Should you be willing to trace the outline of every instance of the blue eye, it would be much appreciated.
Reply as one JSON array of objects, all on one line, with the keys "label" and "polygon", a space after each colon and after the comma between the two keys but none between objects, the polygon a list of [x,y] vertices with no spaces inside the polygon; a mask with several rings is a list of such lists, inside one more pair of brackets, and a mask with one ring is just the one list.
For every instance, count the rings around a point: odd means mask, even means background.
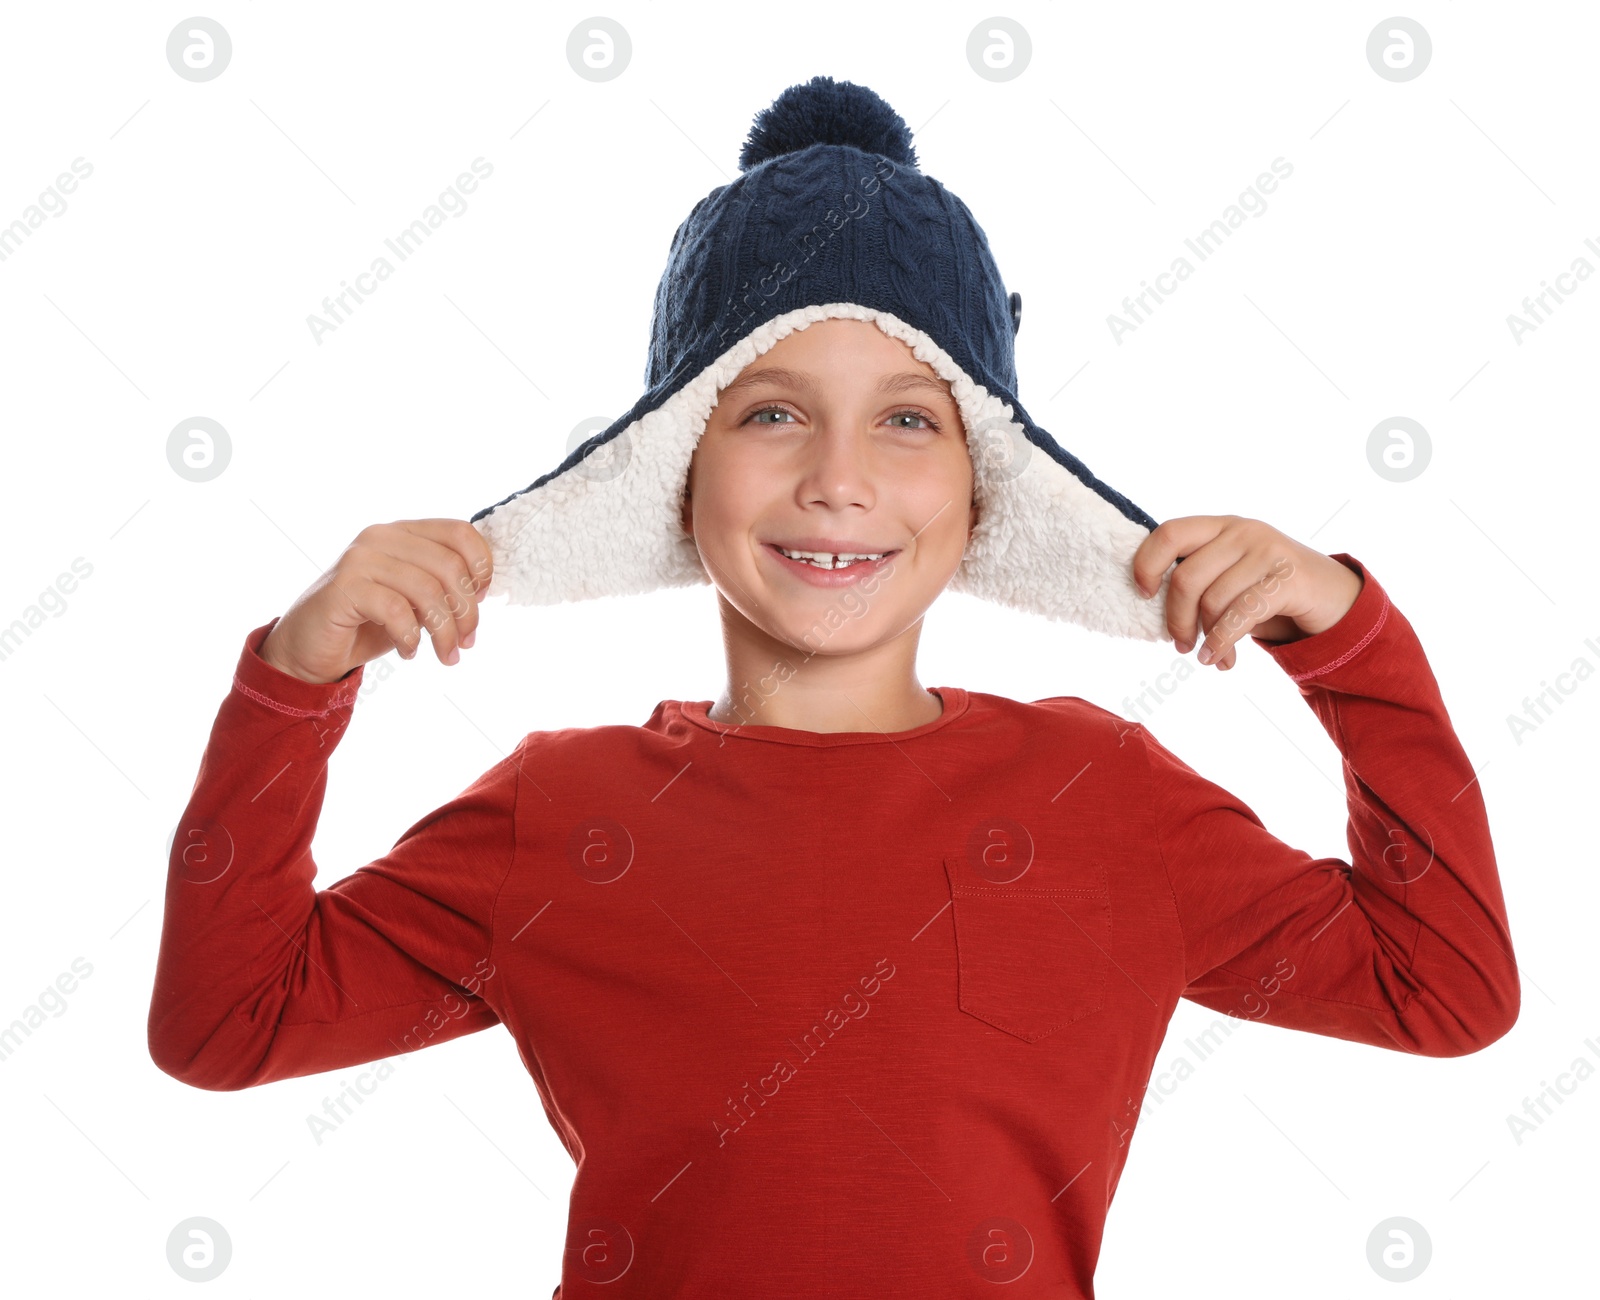
[{"label": "blue eye", "polygon": [[[917,410],[907,409],[892,413],[887,419],[895,420],[905,416],[909,416],[923,421],[927,428],[921,429],[905,425],[896,426],[903,431],[915,432],[930,431],[939,432],[940,426],[937,421]],[[761,416],[772,414],[793,415],[785,408],[772,406],[759,409],[748,416],[745,423],[753,422],[766,424],[770,427],[777,427],[780,422],[760,420]]]}]

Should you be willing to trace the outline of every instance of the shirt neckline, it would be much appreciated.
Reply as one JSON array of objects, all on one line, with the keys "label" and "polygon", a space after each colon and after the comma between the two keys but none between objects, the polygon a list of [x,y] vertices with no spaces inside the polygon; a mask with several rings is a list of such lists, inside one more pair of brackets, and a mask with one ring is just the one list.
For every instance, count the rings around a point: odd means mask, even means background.
[{"label": "shirt neckline", "polygon": [[937,718],[912,729],[894,732],[852,731],[823,733],[763,724],[725,724],[709,718],[709,710],[715,703],[711,700],[669,702],[685,720],[705,730],[718,734],[799,746],[817,747],[877,743],[899,743],[915,739],[947,727],[967,712],[970,702],[970,692],[960,687],[939,686],[926,688],[943,702],[943,711]]}]

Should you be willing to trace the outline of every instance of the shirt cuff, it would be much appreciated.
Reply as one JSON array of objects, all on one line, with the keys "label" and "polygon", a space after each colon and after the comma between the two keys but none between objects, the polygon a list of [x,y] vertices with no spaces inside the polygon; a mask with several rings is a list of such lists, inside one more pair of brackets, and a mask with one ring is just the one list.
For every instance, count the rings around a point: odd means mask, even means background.
[{"label": "shirt cuff", "polygon": [[1388,621],[1390,603],[1386,592],[1357,559],[1346,553],[1334,553],[1329,557],[1340,562],[1363,579],[1362,588],[1349,610],[1330,628],[1295,641],[1278,643],[1250,634],[1253,641],[1268,652],[1295,682],[1319,676],[1344,664],[1375,640]]},{"label": "shirt cuff", "polygon": [[362,682],[365,665],[359,665],[341,678],[329,683],[314,683],[285,672],[264,660],[258,653],[267,636],[279,620],[279,616],[247,633],[233,677],[233,689],[258,703],[285,715],[302,718],[324,716],[340,708],[352,705]]}]

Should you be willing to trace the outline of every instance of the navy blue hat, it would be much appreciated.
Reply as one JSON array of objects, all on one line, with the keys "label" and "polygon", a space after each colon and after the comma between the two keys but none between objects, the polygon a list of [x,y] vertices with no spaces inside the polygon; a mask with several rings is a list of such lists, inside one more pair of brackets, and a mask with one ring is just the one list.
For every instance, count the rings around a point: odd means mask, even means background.
[{"label": "navy blue hat", "polygon": [[962,415],[974,470],[978,523],[949,588],[1116,636],[1153,640],[1165,638],[1164,598],[1146,599],[1133,583],[1131,556],[1157,521],[1098,478],[1029,416],[1018,400],[1013,339],[1020,326],[1021,296],[1006,290],[982,230],[963,201],[919,169],[909,128],[883,99],[866,87],[820,75],[784,91],[756,119],[739,156],[740,177],[701,198],[678,228],[655,297],[644,393],[630,409],[530,485],[471,516],[493,551],[495,567],[488,595],[507,594],[514,604],[549,604],[711,582],[692,537],[681,526],[681,504],[691,457],[721,388],[789,332],[833,316],[872,321],[947,381]]}]

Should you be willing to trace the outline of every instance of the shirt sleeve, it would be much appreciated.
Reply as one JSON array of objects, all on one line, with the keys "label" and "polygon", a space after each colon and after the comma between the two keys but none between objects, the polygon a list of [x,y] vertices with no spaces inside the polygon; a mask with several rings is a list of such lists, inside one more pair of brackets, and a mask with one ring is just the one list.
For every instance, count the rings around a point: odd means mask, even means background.
[{"label": "shirt sleeve", "polygon": [[163,924],[148,1023],[148,1051],[162,1071],[195,1087],[221,1092],[346,1067],[445,1042],[501,1022],[491,947],[494,902],[511,866],[521,745],[448,802],[409,827],[389,852],[318,892],[311,845],[325,791],[328,762],[352,715],[363,667],[335,682],[316,685],[280,671],[256,653],[277,619],[247,634],[233,680],[214,723],[169,859]]},{"label": "shirt sleeve", "polygon": [[1186,998],[1217,1011],[1298,1030],[1429,1056],[1459,1056],[1481,1049],[1506,1033],[1520,1013],[1520,986],[1480,784],[1452,726],[1416,633],[1364,565],[1343,552],[1332,556],[1364,579],[1353,607],[1331,628],[1297,641],[1278,644],[1251,636],[1290,676],[1342,754],[1351,860],[1313,857],[1273,837],[1244,802],[1196,773],[1140,726],[1149,760],[1156,834],[1178,910],[1185,951]]}]

